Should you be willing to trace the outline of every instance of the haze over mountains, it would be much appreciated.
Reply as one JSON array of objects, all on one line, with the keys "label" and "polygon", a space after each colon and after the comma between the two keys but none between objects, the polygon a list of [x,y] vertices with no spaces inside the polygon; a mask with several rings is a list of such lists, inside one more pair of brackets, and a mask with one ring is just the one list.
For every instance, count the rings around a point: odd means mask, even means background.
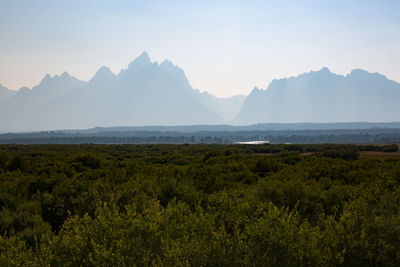
[{"label": "haze over mountains", "polygon": [[237,96],[230,98],[217,98],[207,93],[201,93],[191,87],[183,71],[169,61],[165,61],[160,64],[151,61],[148,54],[144,52],[117,75],[113,74],[108,67],[101,67],[90,81],[86,82],[77,79],[64,72],[63,74],[54,76],[46,75],[39,84],[31,89],[22,88],[13,96],[9,97],[0,104],[0,119],[1,131],[20,131],[66,129],[89,128],[97,126],[154,125],[220,124],[227,120],[232,120],[238,112],[245,96]]},{"label": "haze over mountains", "polygon": [[327,122],[344,122],[367,121],[375,122],[398,121],[400,113],[400,84],[390,80],[378,73],[369,73],[363,70],[355,70],[345,76],[332,73],[326,68],[289,78],[272,81],[266,90],[256,88],[247,96],[235,96],[228,98],[218,98],[208,93],[193,89],[182,70],[167,60],[160,64],[151,61],[149,56],[145,51],[117,75],[113,73],[106,67],[101,67],[90,81],[86,82],[78,80],[65,72],[54,76],[46,75],[39,84],[31,89],[22,87],[18,92],[0,86],[0,132],[91,128],[97,126],[107,127],[111,126],[180,125],[215,124],[233,124],[242,125],[258,123]]},{"label": "haze over mountains", "polygon": [[400,117],[400,84],[390,80],[378,73],[370,73],[360,69],[356,69],[346,76],[338,75],[331,72],[325,67],[318,71],[313,71],[294,77],[272,81],[266,90],[255,88],[246,99],[239,114],[233,122],[240,124],[249,124],[263,122],[278,122],[283,123],[292,122],[353,122],[358,121],[383,122],[398,121]]}]

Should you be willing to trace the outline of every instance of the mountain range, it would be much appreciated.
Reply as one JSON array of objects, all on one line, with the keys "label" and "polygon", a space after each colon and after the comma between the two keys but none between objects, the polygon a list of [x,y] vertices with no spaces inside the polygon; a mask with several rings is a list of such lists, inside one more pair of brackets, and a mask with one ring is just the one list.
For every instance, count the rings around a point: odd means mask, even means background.
[{"label": "mountain range", "polygon": [[10,90],[3,90],[0,106],[0,131],[22,131],[64,129],[89,128],[97,126],[160,125],[218,124],[228,120],[232,120],[239,111],[245,96],[236,96],[229,98],[218,98],[206,92],[201,93],[191,87],[182,69],[174,65],[167,60],[160,64],[151,61],[149,56],[145,51],[117,75],[113,73],[106,67],[101,67],[90,81],[86,82],[78,80],[65,72],[60,75],[51,76],[47,74],[38,85],[32,88],[22,88],[16,93],[10,97]]},{"label": "mountain range", "polygon": [[378,73],[369,73],[364,70],[356,69],[346,76],[338,75],[331,72],[325,67],[318,71],[312,71],[295,77],[273,80],[266,90],[255,88],[247,97],[234,123],[239,124],[248,124],[264,122],[275,123],[318,122],[355,122],[359,121],[382,122],[399,121],[400,115],[400,84],[390,80]]},{"label": "mountain range", "polygon": [[54,76],[46,75],[39,84],[31,89],[24,87],[15,92],[0,85],[0,132],[66,129],[82,129],[100,126],[104,127],[119,126],[173,125],[226,124],[245,125],[257,123],[336,122],[347,122],[364,121],[379,122],[398,121],[400,113],[400,84],[390,80],[380,74],[357,69],[345,76],[332,73],[325,67],[318,71],[312,71],[295,77],[273,80],[265,90],[256,88],[247,96],[239,95],[227,98],[218,98],[207,92],[201,92],[191,86],[182,69],[167,60],[160,64],[152,61],[145,51],[117,75],[106,67],[101,67],[90,81],[85,82],[73,77],[66,72]]}]

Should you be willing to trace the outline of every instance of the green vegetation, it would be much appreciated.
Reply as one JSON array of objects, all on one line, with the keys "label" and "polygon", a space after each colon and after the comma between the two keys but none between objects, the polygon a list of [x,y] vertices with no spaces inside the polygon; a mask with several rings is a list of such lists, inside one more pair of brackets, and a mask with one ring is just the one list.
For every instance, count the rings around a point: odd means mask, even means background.
[{"label": "green vegetation", "polygon": [[[127,266],[174,265],[216,266],[398,266],[400,258],[400,157],[396,156],[397,145],[374,146],[336,145],[72,145],[33,145],[27,146],[5,145],[0,147],[0,266]],[[362,157],[366,152],[381,153],[386,156]]]}]

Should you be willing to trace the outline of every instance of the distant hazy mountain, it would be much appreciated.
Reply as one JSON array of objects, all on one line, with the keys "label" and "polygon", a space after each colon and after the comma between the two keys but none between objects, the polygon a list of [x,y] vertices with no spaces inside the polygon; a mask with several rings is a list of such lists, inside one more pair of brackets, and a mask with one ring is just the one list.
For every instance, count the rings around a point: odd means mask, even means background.
[{"label": "distant hazy mountain", "polygon": [[237,124],[245,124],[273,122],[285,123],[298,122],[350,122],[359,121],[382,122],[398,121],[400,117],[400,84],[390,80],[378,73],[369,73],[363,70],[356,69],[346,76],[339,75],[332,73],[325,67],[318,71],[313,71],[299,76],[272,81],[266,90],[254,89],[245,100],[240,112],[233,122]]},{"label": "distant hazy mountain", "polygon": [[[20,131],[31,130],[50,129],[52,121],[51,118],[60,115],[53,107],[50,103],[60,101],[61,96],[75,88],[81,88],[85,86],[85,82],[80,81],[75,78],[71,77],[68,73],[64,72],[61,76],[56,75],[53,77],[47,74],[38,85],[30,89],[25,87],[21,88],[16,94],[0,104],[0,123],[1,131]],[[57,118],[61,121],[62,117]]]},{"label": "distant hazy mountain", "polygon": [[[150,60],[148,54],[144,52],[117,75],[113,74],[107,67],[101,67],[89,82],[84,82],[72,77],[66,72],[59,76],[46,75],[40,84],[31,89],[21,88],[17,94],[0,103],[0,131],[20,131],[87,128],[98,126],[152,125],[216,124],[225,122],[220,117],[227,117],[232,118],[239,110],[241,97],[229,99],[219,99],[213,96],[199,93],[191,87],[183,71],[168,61],[159,64]],[[221,111],[221,116],[217,114]]]},{"label": "distant hazy mountain", "polygon": [[8,88],[4,87],[0,84],[0,103],[6,100],[15,94],[16,94],[16,91],[10,90]]},{"label": "distant hazy mountain", "polygon": [[218,98],[206,92],[201,92],[192,88],[182,70],[167,60],[160,64],[151,61],[148,54],[144,52],[117,75],[106,67],[101,67],[89,82],[81,81],[65,73],[51,77],[48,73],[38,85],[30,89],[25,87],[16,92],[0,86],[0,132],[69,129],[85,129],[98,126],[105,127],[119,126],[196,125],[204,124],[213,125],[232,122],[238,125],[246,125],[258,123],[335,122],[355,122],[359,121],[380,122],[400,121],[400,84],[390,80],[378,73],[371,73],[361,70],[354,70],[346,76],[333,74],[327,68],[303,74],[299,76],[272,81],[266,90],[255,88],[247,97],[239,95],[228,98]]}]

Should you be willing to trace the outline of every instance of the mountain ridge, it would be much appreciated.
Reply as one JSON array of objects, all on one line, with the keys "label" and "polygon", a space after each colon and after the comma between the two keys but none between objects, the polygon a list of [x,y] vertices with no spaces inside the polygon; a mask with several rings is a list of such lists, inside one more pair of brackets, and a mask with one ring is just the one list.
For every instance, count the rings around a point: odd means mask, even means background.
[{"label": "mountain ridge", "polygon": [[223,123],[238,125],[247,125],[261,123],[297,123],[344,122],[367,121],[374,122],[397,121],[400,114],[397,102],[400,98],[400,84],[377,72],[371,73],[362,69],[354,69],[346,75],[336,74],[324,66],[320,70],[307,72],[294,76],[272,80],[265,90],[255,87],[247,96],[239,95],[223,98],[217,97],[205,91],[201,91],[192,87],[183,70],[167,59],[160,63],[152,62],[148,53],[143,52],[116,75],[107,66],[101,66],[89,81],[82,81],[65,72],[53,76],[46,74],[39,83],[31,89],[24,87],[17,91],[12,91],[0,85],[0,131],[14,131],[87,128],[98,126],[110,127],[117,125],[123,126],[146,125],[217,125]]},{"label": "mountain ridge", "polygon": [[397,121],[400,113],[396,100],[400,100],[400,83],[387,79],[384,75],[377,73],[372,73],[356,68],[346,75],[339,75],[331,72],[325,67],[320,70],[304,73],[297,76],[272,81],[265,90],[254,88],[244,102],[241,110],[233,122],[237,124],[267,123],[324,122],[376,121]]},{"label": "mountain ridge", "polygon": [[39,84],[30,89],[24,88],[0,105],[0,131],[46,130],[58,128],[89,128],[99,125],[103,126],[122,125],[146,125],[163,124],[167,125],[205,123],[217,124],[224,122],[212,107],[215,103],[206,104],[198,95],[191,86],[183,70],[166,59],[160,64],[152,61],[147,53],[143,52],[118,74],[113,74],[108,67],[102,66],[88,82],[81,81],[65,72],[53,76],[46,74]]}]

